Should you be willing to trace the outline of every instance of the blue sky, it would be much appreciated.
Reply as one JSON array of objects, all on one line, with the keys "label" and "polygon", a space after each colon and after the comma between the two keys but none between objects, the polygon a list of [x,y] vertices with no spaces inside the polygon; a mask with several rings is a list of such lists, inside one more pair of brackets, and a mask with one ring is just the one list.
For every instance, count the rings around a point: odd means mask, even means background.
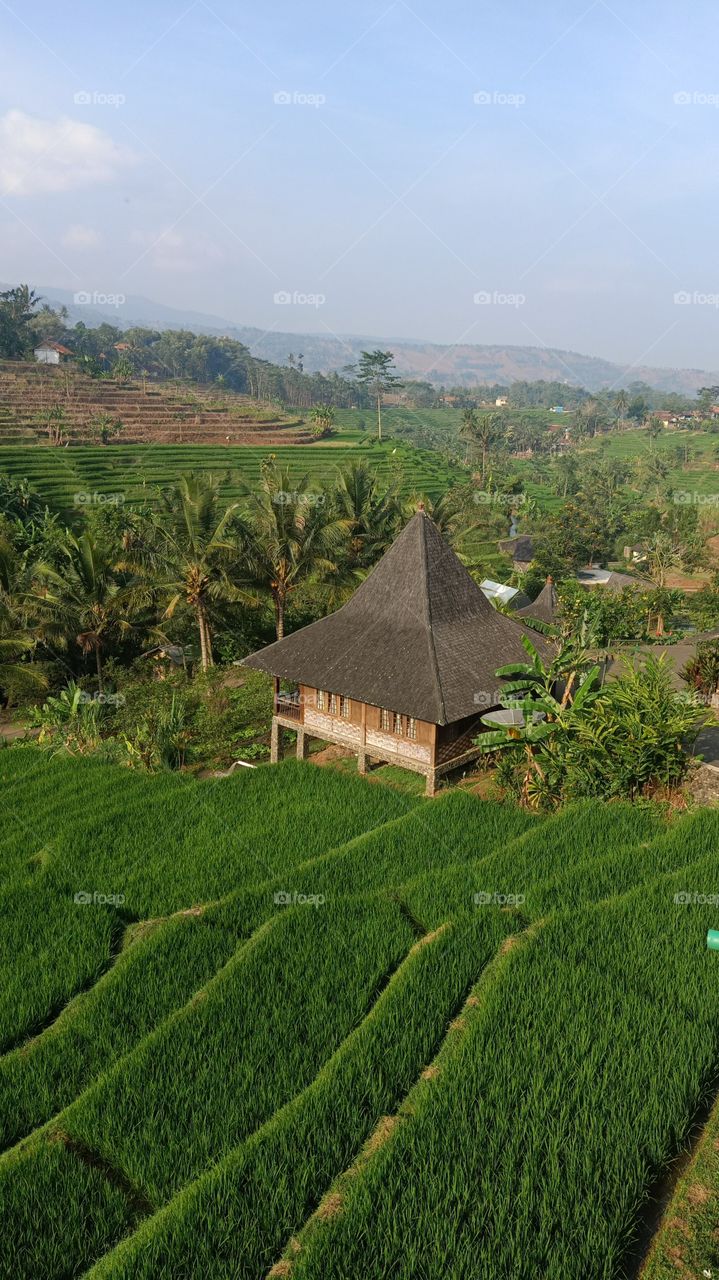
[{"label": "blue sky", "polygon": [[685,10],[674,4],[579,2],[501,5],[405,3],[232,5],[227,1],[65,6],[3,2],[0,8],[0,279],[47,283],[78,291],[138,295],[269,329],[411,337],[442,342],[489,342],[557,346],[635,363],[718,367],[719,297],[716,234],[719,134],[719,73],[715,66],[717,9],[701,0]]}]

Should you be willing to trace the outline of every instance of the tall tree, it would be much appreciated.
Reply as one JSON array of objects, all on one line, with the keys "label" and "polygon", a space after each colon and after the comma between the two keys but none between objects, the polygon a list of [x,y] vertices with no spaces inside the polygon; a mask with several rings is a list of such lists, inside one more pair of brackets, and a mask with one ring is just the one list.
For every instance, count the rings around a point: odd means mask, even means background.
[{"label": "tall tree", "polygon": [[481,457],[481,484],[484,485],[486,477],[488,455],[491,448],[500,442],[503,437],[503,427],[501,418],[495,414],[479,414],[473,409],[467,409],[463,413],[460,437],[479,450]]},{"label": "tall tree", "polygon": [[375,400],[377,411],[378,440],[382,440],[382,424],[381,415],[383,395],[393,387],[398,387],[403,385],[395,370],[393,352],[376,349],[371,352],[361,351],[356,374],[357,382],[365,387]]},{"label": "tall tree", "polygon": [[142,564],[145,582],[152,586],[153,575],[159,573],[159,587],[167,601],[163,618],[168,621],[183,609],[194,617],[198,633],[203,671],[214,663],[212,643],[213,615],[218,607],[238,598],[229,573],[228,563],[236,548],[228,533],[238,510],[237,503],[226,505],[221,501],[217,482],[212,477],[190,473],[181,477],[173,488],[162,492],[160,507],[155,520],[156,538],[154,542],[139,549],[127,564],[135,570]]},{"label": "tall tree", "polygon": [[38,636],[47,646],[65,649],[74,641],[84,655],[94,656],[99,691],[103,691],[103,659],[105,650],[111,638],[129,632],[131,625],[122,591],[122,577],[117,565],[114,549],[109,542],[88,529],[78,536],[67,530],[62,548],[62,562],[59,569],[47,562],[36,564],[32,570],[33,586],[26,600],[34,613]]},{"label": "tall tree", "polygon": [[273,606],[277,639],[283,638],[286,610],[291,594],[313,577],[323,577],[338,573],[341,554],[349,535],[349,519],[338,514],[328,494],[312,490],[307,476],[294,481],[286,468],[270,464],[264,466],[259,490],[248,492],[249,503],[237,515],[239,560],[238,575],[242,586],[257,589],[269,596]]}]

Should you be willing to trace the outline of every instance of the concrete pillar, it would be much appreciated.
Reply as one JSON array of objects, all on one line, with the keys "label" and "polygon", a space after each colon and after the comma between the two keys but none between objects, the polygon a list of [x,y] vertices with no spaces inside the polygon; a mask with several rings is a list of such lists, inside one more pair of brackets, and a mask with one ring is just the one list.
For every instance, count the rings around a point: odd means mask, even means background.
[{"label": "concrete pillar", "polygon": [[367,771],[367,756],[365,750],[361,750],[358,752],[357,763],[357,770],[359,774],[364,775]]},{"label": "concrete pillar", "polygon": [[436,771],[434,769],[427,771],[426,778],[426,784],[425,795],[428,797],[434,797],[436,793]]},{"label": "concrete pillar", "polygon": [[309,744],[306,736],[304,727],[300,726],[297,730],[296,753],[297,759],[303,760],[307,758]]},{"label": "concrete pillar", "polygon": [[281,757],[281,750],[282,744],[281,737],[282,731],[276,717],[273,717],[271,727],[270,762],[274,764],[278,762]]}]

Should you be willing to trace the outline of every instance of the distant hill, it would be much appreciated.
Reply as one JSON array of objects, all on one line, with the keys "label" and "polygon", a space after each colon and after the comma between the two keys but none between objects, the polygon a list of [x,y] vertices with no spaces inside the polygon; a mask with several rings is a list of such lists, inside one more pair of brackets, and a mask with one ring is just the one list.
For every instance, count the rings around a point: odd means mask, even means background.
[{"label": "distant hill", "polygon": [[661,391],[694,394],[699,387],[719,383],[719,373],[698,369],[628,366],[566,350],[527,346],[471,344],[452,346],[388,336],[356,335],[298,334],[241,325],[207,313],[179,310],[140,296],[128,295],[120,308],[102,304],[102,294],[97,302],[77,304],[71,292],[50,286],[40,286],[38,290],[48,301],[67,306],[72,322],[82,321],[93,326],[106,321],[121,328],[144,326],[158,329],[185,328],[195,332],[229,336],[245,344],[254,355],[280,365],[286,364],[289,352],[302,353],[307,372],[340,372],[345,365],[354,363],[363,349],[379,347],[392,349],[401,375],[442,385],[460,385],[468,387],[483,383],[547,380],[581,386],[591,391],[628,385],[631,381],[643,381]]}]

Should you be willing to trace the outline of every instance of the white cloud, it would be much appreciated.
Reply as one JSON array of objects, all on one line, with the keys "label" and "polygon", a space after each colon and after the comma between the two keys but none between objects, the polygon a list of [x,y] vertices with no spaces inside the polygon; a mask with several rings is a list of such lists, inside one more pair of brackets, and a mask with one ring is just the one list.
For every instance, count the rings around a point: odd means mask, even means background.
[{"label": "white cloud", "polygon": [[62,244],[69,248],[86,249],[98,247],[101,243],[102,239],[98,231],[91,227],[80,224],[72,224],[62,236]]},{"label": "white cloud", "polygon": [[0,117],[0,196],[24,196],[68,191],[114,180],[125,166],[135,158],[129,149],[116,143],[102,129],[64,117],[48,121],[30,116],[18,109],[12,109]]},{"label": "white cloud", "polygon": [[151,262],[155,268],[162,271],[183,272],[190,272],[223,259],[223,254],[214,241],[207,236],[199,233],[185,234],[170,228],[156,232],[135,231],[131,238],[133,243],[142,247],[145,252],[142,257]]}]

